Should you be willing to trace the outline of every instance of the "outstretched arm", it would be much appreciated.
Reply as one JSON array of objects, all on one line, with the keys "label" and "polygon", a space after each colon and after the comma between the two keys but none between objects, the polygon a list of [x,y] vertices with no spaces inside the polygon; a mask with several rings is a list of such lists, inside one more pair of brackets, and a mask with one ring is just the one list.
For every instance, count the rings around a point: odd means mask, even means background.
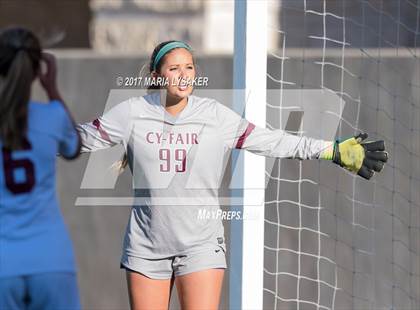
[{"label": "outstretched arm", "polygon": [[228,108],[218,103],[217,109],[220,122],[221,134],[227,147],[247,150],[259,155],[280,158],[311,159],[318,159],[331,160],[335,163],[348,170],[359,175],[364,178],[369,179],[374,175],[374,171],[378,172],[382,170],[388,158],[388,154],[385,151],[384,141],[361,142],[367,138],[367,134],[362,134],[344,141],[329,141],[297,136],[289,134],[283,130],[272,130],[256,126]]},{"label": "outstretched arm", "polygon": [[329,141],[314,139],[309,137],[292,135],[283,130],[271,130],[266,128],[262,128],[249,123],[244,133],[238,138],[238,143],[234,146],[240,149],[244,149],[256,154],[270,157],[283,158],[306,159],[319,159],[322,153],[333,146],[333,142]]},{"label": "outstretched arm", "polygon": [[281,158],[314,159],[319,158],[322,152],[333,146],[333,141],[320,140],[307,137],[302,137],[290,134],[283,130],[273,130],[256,126],[233,111],[217,102],[217,117],[220,122],[220,132],[225,144],[228,148],[244,149],[263,156]]}]

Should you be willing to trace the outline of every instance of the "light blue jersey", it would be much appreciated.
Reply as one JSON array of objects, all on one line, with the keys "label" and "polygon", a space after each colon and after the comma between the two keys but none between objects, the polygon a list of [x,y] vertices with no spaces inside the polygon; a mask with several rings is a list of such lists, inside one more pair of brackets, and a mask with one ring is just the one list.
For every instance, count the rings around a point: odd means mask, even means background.
[{"label": "light blue jersey", "polygon": [[63,104],[58,101],[53,101],[48,104],[30,102],[28,106],[28,132],[24,150],[12,152],[4,147],[0,138],[0,277],[6,277],[49,272],[75,272],[74,256],[71,242],[59,208],[56,193],[56,157],[58,153],[67,158],[73,158],[78,155],[80,146],[79,137],[71,119]]}]

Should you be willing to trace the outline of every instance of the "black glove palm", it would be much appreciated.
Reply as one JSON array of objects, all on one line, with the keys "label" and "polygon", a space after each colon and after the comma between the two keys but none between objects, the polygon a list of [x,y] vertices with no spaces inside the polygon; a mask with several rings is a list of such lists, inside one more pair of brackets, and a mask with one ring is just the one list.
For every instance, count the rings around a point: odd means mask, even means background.
[{"label": "black glove palm", "polygon": [[369,136],[365,133],[358,134],[359,135],[341,142],[337,140],[334,145],[333,162],[348,170],[353,172],[364,178],[369,180],[374,174],[374,172],[380,172],[383,168],[388,159],[388,154],[385,150],[385,144],[383,140],[360,143]]}]

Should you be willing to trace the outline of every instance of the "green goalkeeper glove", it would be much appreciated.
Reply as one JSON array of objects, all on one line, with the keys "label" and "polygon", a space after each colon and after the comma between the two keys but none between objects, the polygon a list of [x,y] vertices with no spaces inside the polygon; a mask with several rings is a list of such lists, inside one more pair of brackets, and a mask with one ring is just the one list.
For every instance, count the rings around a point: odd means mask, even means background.
[{"label": "green goalkeeper glove", "polygon": [[333,162],[350,171],[357,174],[362,177],[369,180],[374,174],[374,172],[380,172],[383,168],[388,159],[388,154],[385,150],[385,145],[383,140],[362,143],[369,135],[365,133],[362,133],[357,136],[345,140],[341,142],[338,139],[334,144],[332,155],[330,158]]}]

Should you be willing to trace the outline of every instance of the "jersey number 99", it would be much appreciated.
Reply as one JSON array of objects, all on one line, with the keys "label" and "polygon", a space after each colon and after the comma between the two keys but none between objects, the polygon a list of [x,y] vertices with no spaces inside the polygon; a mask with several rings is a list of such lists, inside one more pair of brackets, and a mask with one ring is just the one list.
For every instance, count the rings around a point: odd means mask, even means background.
[{"label": "jersey number 99", "polygon": [[[182,149],[175,149],[174,156],[174,160],[176,161],[175,168],[175,172],[185,172],[186,168],[186,150]],[[171,150],[169,149],[159,149],[159,159],[164,162],[160,164],[160,172],[169,172],[171,167]]]}]

